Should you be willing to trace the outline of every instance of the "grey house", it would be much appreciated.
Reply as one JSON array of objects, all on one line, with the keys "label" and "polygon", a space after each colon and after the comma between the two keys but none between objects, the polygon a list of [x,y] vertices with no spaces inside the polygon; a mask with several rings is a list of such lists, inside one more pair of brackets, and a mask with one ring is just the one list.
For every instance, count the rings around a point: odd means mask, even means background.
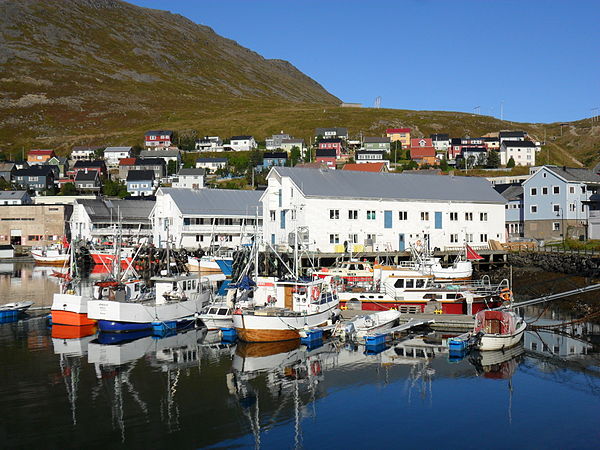
[{"label": "grey house", "polygon": [[18,186],[24,189],[31,190],[37,193],[53,188],[55,177],[53,167],[55,166],[35,166],[35,165],[29,168],[16,170],[14,174],[14,183]]},{"label": "grey house", "polygon": [[75,182],[75,186],[78,191],[99,192],[102,186],[99,174],[97,171],[80,171],[76,173]]}]

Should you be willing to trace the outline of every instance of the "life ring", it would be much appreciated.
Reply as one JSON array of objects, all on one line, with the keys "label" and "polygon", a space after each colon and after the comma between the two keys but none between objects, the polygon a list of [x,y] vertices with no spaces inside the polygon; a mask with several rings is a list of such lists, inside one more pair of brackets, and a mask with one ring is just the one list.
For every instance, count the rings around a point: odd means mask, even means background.
[{"label": "life ring", "polygon": [[508,290],[500,293],[500,298],[505,301],[510,301],[512,297],[512,291]]},{"label": "life ring", "polygon": [[242,314],[242,310],[240,308],[236,308],[233,313],[233,314],[237,315],[241,315]]},{"label": "life ring", "polygon": [[313,361],[311,364],[311,371],[313,376],[315,376],[321,373],[321,366],[319,361]]},{"label": "life ring", "polygon": [[314,287],[312,291],[312,295],[311,296],[314,301],[318,300],[320,296],[320,290],[318,287]]}]

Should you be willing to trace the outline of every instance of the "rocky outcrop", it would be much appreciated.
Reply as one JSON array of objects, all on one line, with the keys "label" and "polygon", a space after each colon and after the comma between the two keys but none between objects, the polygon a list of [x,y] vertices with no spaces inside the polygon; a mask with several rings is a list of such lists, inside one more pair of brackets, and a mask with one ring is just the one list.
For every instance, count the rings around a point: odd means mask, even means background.
[{"label": "rocky outcrop", "polygon": [[557,253],[535,252],[523,252],[519,253],[509,253],[508,258],[508,263],[516,267],[529,267],[534,266],[549,272],[555,272],[578,275],[586,277],[595,277],[600,275],[600,257],[590,255],[571,253]]}]

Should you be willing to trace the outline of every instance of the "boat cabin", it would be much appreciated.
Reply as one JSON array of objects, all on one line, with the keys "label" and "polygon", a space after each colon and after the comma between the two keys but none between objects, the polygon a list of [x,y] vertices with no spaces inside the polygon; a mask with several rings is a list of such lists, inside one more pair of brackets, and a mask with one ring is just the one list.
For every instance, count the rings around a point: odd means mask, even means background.
[{"label": "boat cabin", "polygon": [[208,282],[202,282],[196,275],[190,274],[182,274],[178,275],[154,277],[150,279],[155,282],[156,298],[156,304],[162,304],[174,301],[180,301],[191,297],[210,288]]}]

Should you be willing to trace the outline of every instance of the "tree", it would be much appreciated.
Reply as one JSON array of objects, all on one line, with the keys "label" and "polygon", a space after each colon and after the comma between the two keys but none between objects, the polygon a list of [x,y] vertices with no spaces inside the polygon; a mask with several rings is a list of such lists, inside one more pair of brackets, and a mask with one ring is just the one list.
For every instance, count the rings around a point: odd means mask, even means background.
[{"label": "tree", "polygon": [[103,148],[98,148],[94,150],[94,155],[96,159],[103,159],[104,157],[104,153],[105,149]]},{"label": "tree", "polygon": [[476,163],[477,166],[485,166],[487,163],[487,153],[483,153],[483,152],[478,155]]},{"label": "tree", "polygon": [[167,175],[173,175],[177,173],[179,169],[179,167],[178,162],[175,160],[169,160],[167,166]]},{"label": "tree", "polygon": [[137,145],[132,146],[132,156],[136,157],[140,155],[140,154],[143,149],[140,145],[136,144]]},{"label": "tree", "polygon": [[398,140],[397,140],[391,143],[391,155],[393,155],[393,162],[396,163],[398,159],[398,151],[400,151],[400,159],[402,159],[402,143]]},{"label": "tree", "polygon": [[12,184],[4,179],[4,177],[0,177],[0,190],[12,190]]},{"label": "tree", "polygon": [[487,160],[487,167],[490,168],[498,168],[500,165],[500,158],[498,152],[493,149],[489,152]]},{"label": "tree", "polygon": [[195,150],[196,140],[198,136],[198,132],[195,130],[184,130],[180,132],[179,131],[178,146],[181,150],[190,151]]},{"label": "tree", "polygon": [[290,167],[294,167],[301,159],[301,152],[299,147],[295,146],[293,146],[290,152],[290,155],[288,160]]},{"label": "tree", "polygon": [[444,157],[440,162],[440,169],[444,172],[448,172],[449,170],[449,166],[447,161]]},{"label": "tree", "polygon": [[103,182],[102,191],[104,195],[108,196],[124,198],[129,194],[125,185],[119,182],[108,179],[105,179]]},{"label": "tree", "polygon": [[512,168],[515,167],[515,162],[512,156],[511,156],[507,163],[506,167],[508,168]]},{"label": "tree", "polygon": [[77,191],[74,183],[69,182],[62,185],[59,192],[59,195],[64,196],[76,195]]}]

